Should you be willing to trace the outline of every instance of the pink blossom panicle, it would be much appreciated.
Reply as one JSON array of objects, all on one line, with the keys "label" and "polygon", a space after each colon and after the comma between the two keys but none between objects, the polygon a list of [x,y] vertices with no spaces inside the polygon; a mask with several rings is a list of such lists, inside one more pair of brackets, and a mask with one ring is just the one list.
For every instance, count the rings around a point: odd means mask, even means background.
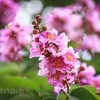
[{"label": "pink blossom panicle", "polygon": [[48,82],[55,87],[54,88],[54,89],[56,93],[58,93],[62,90],[67,91],[68,93],[70,86],[71,88],[71,84],[75,83],[76,78],[79,71],[80,64],[79,64],[77,59],[79,58],[78,53],[75,53],[73,48],[69,46],[68,45],[69,40],[66,34],[64,33],[59,34],[56,30],[44,30],[44,32],[42,28],[42,31],[38,29],[38,19],[41,17],[39,16],[38,16],[37,20],[37,24],[36,22],[33,23],[33,27],[35,28],[33,31],[33,36],[32,43],[31,41],[32,46],[30,50],[30,58],[35,57],[39,57],[40,61],[39,65],[40,71],[39,69],[38,75],[42,76],[46,76],[48,78]]}]

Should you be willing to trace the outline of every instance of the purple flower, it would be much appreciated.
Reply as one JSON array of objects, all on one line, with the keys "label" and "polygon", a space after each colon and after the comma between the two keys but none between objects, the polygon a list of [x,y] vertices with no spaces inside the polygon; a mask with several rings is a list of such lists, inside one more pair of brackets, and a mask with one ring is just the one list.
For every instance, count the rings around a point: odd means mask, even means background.
[{"label": "purple flower", "polygon": [[80,82],[80,85],[92,85],[92,81],[94,80],[94,76],[96,72],[93,66],[92,65],[88,66],[87,67],[86,63],[82,63],[81,66],[82,66],[86,69],[83,71],[82,71],[78,74],[78,78]]},{"label": "purple flower", "polygon": [[21,25],[15,22],[12,22],[11,24],[6,27],[6,28],[1,30],[0,33],[0,61],[6,62],[11,61],[18,61],[22,59],[23,52],[23,48],[24,48],[31,42],[31,38],[29,33],[31,33],[31,28],[25,26],[21,26]]},{"label": "purple flower", "polygon": [[99,28],[100,24],[100,19],[99,14],[100,16],[100,11],[95,8],[94,9],[90,9],[87,13],[86,18],[86,20],[90,27],[92,32],[91,33],[94,31],[95,32],[100,32],[100,26]]},{"label": "purple flower", "polygon": [[45,55],[47,53],[52,53],[53,55],[58,54],[58,55],[66,51],[69,39],[68,38],[65,34],[66,33],[63,33],[60,35],[59,36],[57,31],[53,29],[52,31],[44,31],[38,34],[34,35],[33,36],[32,42],[32,46],[30,50],[30,58],[35,57],[40,57],[40,55]]},{"label": "purple flower", "polygon": [[[30,50],[30,57],[39,57],[40,62],[39,65],[39,70],[38,75],[42,76],[46,76],[48,78],[48,82],[52,85],[54,86],[54,91],[57,93],[59,93],[61,90],[69,92],[68,91],[72,84],[75,83],[79,69],[80,64],[77,59],[79,57],[77,53],[75,53],[72,47],[68,47],[68,44],[69,40],[66,34],[64,33],[60,33],[60,34],[55,30],[43,30],[42,28],[42,31],[38,30],[37,25],[39,24],[33,21],[33,24],[35,28],[35,30],[33,30],[33,33],[32,46]],[[39,20],[40,16],[36,16],[37,19]]]},{"label": "purple flower", "polygon": [[[40,69],[38,75],[42,76],[46,76],[48,77],[48,81],[52,86],[53,84],[55,91],[55,92],[58,92],[57,93],[61,91],[61,90],[68,91],[68,88],[69,87],[75,82],[78,72],[79,65],[78,64],[73,66],[72,64],[69,64],[69,62],[64,62],[64,58],[61,56],[57,57],[51,56],[53,57],[44,58],[40,63],[40,67],[39,65]],[[59,87],[59,91],[56,90],[58,88],[55,88],[55,87]],[[68,85],[68,87],[66,86]]]},{"label": "purple flower", "polygon": [[100,51],[100,40],[99,36],[98,36],[94,34],[95,35],[88,35],[84,38],[82,46],[83,49],[87,49],[93,51],[91,52],[95,52],[99,53]]},{"label": "purple flower", "polygon": [[[67,34],[71,40],[75,41],[81,37],[82,35],[82,30],[80,29],[82,25],[82,15],[77,13],[77,12],[81,10],[80,6],[76,5],[72,5],[72,6],[63,7],[61,8],[59,7],[54,9],[51,14],[49,14],[46,18],[46,23],[48,28],[50,29],[55,28],[58,32],[59,34],[63,32],[67,33]],[[72,34],[73,32],[73,36]]]},{"label": "purple flower", "polygon": [[93,9],[95,6],[95,4],[93,0],[76,0],[77,2],[78,3],[82,5],[84,7],[88,7],[86,8]]},{"label": "purple flower", "polygon": [[94,86],[100,93],[100,75],[96,75],[98,76],[95,76],[92,82],[92,86]]},{"label": "purple flower", "polygon": [[[78,72],[79,64],[77,62],[78,54],[76,53],[74,53],[74,51],[72,47],[68,47],[67,45],[69,40],[67,36],[63,33],[59,35],[55,37],[56,38],[52,40],[54,41],[48,40],[50,39],[43,37],[48,41],[41,43],[46,46],[43,47],[45,47],[43,51],[42,49],[42,55],[45,54],[45,51],[46,50],[48,50],[48,53],[52,54],[47,56],[43,55],[45,56],[42,58],[41,57],[41,61],[39,65],[40,69],[38,75],[43,76],[47,76],[48,78],[49,83],[55,87],[59,87],[61,91],[62,88],[64,91],[68,91],[67,88],[68,90],[66,83],[67,81],[68,87],[75,82],[75,78],[76,78]],[[46,47],[47,43],[51,44],[48,47],[47,45]],[[49,32],[45,32],[46,36],[48,33]],[[50,34],[54,36],[56,34],[52,33],[54,34]],[[44,41],[42,37],[42,40],[39,41]],[[38,34],[41,35],[42,35],[42,33]],[[40,55],[38,56],[41,56],[41,52]],[[34,42],[31,43],[34,44]],[[66,39],[67,41],[64,40]],[[34,48],[33,51],[34,53]],[[57,92],[56,89],[55,91]]]},{"label": "purple flower", "polygon": [[12,0],[0,0],[0,24],[4,24],[4,25],[9,23],[9,22],[13,20],[16,15],[16,13],[19,7],[19,5]]}]

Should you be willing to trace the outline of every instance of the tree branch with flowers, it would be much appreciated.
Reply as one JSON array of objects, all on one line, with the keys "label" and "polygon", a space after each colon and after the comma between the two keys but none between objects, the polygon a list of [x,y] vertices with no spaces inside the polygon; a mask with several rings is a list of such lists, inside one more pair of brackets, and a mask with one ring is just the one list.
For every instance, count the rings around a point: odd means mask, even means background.
[{"label": "tree branch with flowers", "polygon": [[[100,8],[99,5],[95,4],[93,0],[85,1],[87,0],[76,0],[76,3],[62,7],[58,7],[54,8],[52,12],[43,20],[41,15],[36,15],[34,20],[32,22],[31,26],[25,26],[18,23],[14,17],[18,9],[18,2],[11,0],[9,2],[5,2],[5,0],[0,0],[0,4],[4,10],[0,9],[0,18],[2,19],[0,22],[0,62],[0,99],[15,100],[55,100],[100,100],[100,72],[99,68],[100,60],[99,61],[100,55],[100,26],[99,28],[100,20],[99,16],[100,12]],[[7,12],[11,11],[12,15]],[[15,5],[13,9],[12,4]],[[94,67],[94,66],[96,66],[96,71]],[[90,57],[89,60],[86,58]],[[45,22],[45,24],[42,23]]]}]

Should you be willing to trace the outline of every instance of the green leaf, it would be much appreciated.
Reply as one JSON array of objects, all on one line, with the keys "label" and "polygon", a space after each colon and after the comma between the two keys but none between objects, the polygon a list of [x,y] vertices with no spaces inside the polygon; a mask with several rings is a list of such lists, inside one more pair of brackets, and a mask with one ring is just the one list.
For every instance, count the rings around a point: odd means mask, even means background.
[{"label": "green leaf", "polygon": [[80,86],[78,84],[74,84],[72,85],[71,86],[71,90],[70,88],[69,93],[76,88]]},{"label": "green leaf", "polygon": [[26,73],[25,74],[26,77],[32,80],[40,86],[42,86],[46,83],[44,82],[48,82],[47,81],[46,77],[38,76],[38,75],[37,71],[31,70],[33,71],[29,71]]},{"label": "green leaf", "polygon": [[34,77],[33,80],[35,82],[40,86],[43,86],[47,80],[46,81],[46,77],[37,76],[37,77],[32,76]]},{"label": "green leaf", "polygon": [[18,75],[19,75],[20,71],[20,69],[17,65],[16,63],[1,63],[0,61],[0,76],[3,75],[15,75],[13,76]]},{"label": "green leaf", "polygon": [[43,86],[43,88],[45,92],[50,91],[48,92],[53,91],[53,86],[49,83],[47,82],[49,81],[46,81]]},{"label": "green leaf", "polygon": [[70,100],[80,100],[78,99],[75,97],[74,97],[67,93],[65,93]]},{"label": "green leaf", "polygon": [[30,70],[26,72],[25,75],[27,78],[32,79],[37,76],[38,73],[37,72],[33,70]]},{"label": "green leaf", "polygon": [[100,100],[100,96],[95,93],[98,93],[97,89],[94,87],[87,85],[85,85],[84,88],[91,92],[97,99],[98,100]]},{"label": "green leaf", "polygon": [[57,99],[58,100],[66,100],[67,97],[66,94],[62,91],[58,94]]},{"label": "green leaf", "polygon": [[32,70],[33,71],[30,71],[26,73],[25,74],[26,77],[32,80],[36,83],[39,85],[37,86],[40,86],[42,92],[49,92],[53,91],[53,86],[50,85],[52,84],[49,84],[46,77],[38,76],[37,72]]},{"label": "green leaf", "polygon": [[7,66],[9,67],[4,67],[0,68],[0,76],[5,75],[18,75],[19,73],[19,68],[14,66],[12,67]]},{"label": "green leaf", "polygon": [[70,94],[75,97],[79,99],[80,100],[98,100],[100,99],[96,99],[100,97],[96,95],[96,91],[97,91],[94,87],[90,86],[82,86],[77,88],[76,88],[73,90],[72,90]]},{"label": "green leaf", "polygon": [[29,95],[25,94],[19,94],[21,95],[17,95],[11,98],[10,100],[33,100]]},{"label": "green leaf", "polygon": [[68,99],[73,100],[80,100],[78,99],[75,97],[74,97],[67,93],[63,91],[62,91],[58,94],[57,99],[58,100],[70,100]]},{"label": "green leaf", "polygon": [[83,87],[92,93],[94,93],[98,92],[96,88],[92,86],[88,85],[84,85]]},{"label": "green leaf", "polygon": [[1,77],[0,75],[0,88],[5,89],[27,89],[24,91],[28,92],[35,91],[35,92],[39,92],[40,90],[40,89],[37,84],[30,80],[23,78],[15,76],[5,76]]},{"label": "green leaf", "polygon": [[[41,100],[58,100],[56,98],[52,97],[45,97],[45,98]],[[62,100],[63,100],[63,99],[62,98]]]}]

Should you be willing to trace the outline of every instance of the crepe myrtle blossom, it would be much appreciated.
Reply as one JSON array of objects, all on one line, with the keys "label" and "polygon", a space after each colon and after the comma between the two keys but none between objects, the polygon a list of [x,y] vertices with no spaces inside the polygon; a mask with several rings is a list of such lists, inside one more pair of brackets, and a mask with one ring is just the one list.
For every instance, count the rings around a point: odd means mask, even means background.
[{"label": "crepe myrtle blossom", "polygon": [[[40,32],[42,33],[40,34],[33,35],[32,44],[31,42],[32,46],[30,50],[30,58],[34,57],[38,57],[44,53],[44,50],[46,53],[46,49],[49,45],[49,42],[54,40],[56,36],[56,34],[53,35],[52,32],[42,31],[44,32]],[[50,35],[51,35],[51,36],[50,37]]]},{"label": "crepe myrtle blossom", "polygon": [[52,85],[53,85],[56,93],[58,93],[62,90],[66,92],[69,92],[69,88],[71,87],[71,84],[75,83],[76,79],[77,81],[77,76],[80,70],[80,62],[79,64],[77,58],[79,58],[78,53],[75,53],[72,47],[68,46],[69,39],[65,33],[58,34],[58,32],[57,31],[53,29],[54,30],[47,30],[46,27],[44,31],[43,27],[40,31],[39,26],[39,19],[41,18],[40,16],[36,16],[36,21],[32,23],[34,28],[33,33],[32,46],[30,50],[30,58],[35,57],[39,57],[40,61],[39,65],[40,71],[39,69],[38,75],[42,76],[46,76],[48,78],[48,82]]},{"label": "crepe myrtle blossom", "polygon": [[82,18],[81,20],[82,17],[77,13],[74,14],[75,11],[76,13],[79,9],[79,12],[81,8],[77,5],[76,7],[76,5],[74,6],[60,7],[54,9],[51,13],[52,14],[50,14],[46,17],[46,21],[47,27],[51,29],[52,27],[58,30],[58,32],[68,32],[66,31],[74,28],[72,27],[76,28],[80,27],[82,24]]},{"label": "crepe myrtle blossom", "polygon": [[84,34],[96,34],[98,36],[100,32],[100,27],[99,29],[100,23],[100,17],[99,19],[100,11],[99,6],[95,4],[96,3],[92,0],[76,0],[76,3],[68,6],[63,7],[59,7],[55,8],[54,9],[47,17],[46,15],[45,22],[46,24],[49,29],[55,28],[58,32],[60,35],[60,33],[65,32],[68,36],[72,42],[78,42],[78,43],[83,41]]},{"label": "crepe myrtle blossom", "polygon": [[82,44],[82,49],[87,49],[93,51],[91,52],[95,52],[99,53],[100,51],[100,39],[98,35],[94,34],[90,35],[85,36]]},{"label": "crepe myrtle blossom", "polygon": [[[82,32],[80,29],[80,28],[82,25],[82,16],[79,14],[74,12],[77,12],[79,9],[79,12],[81,8],[77,5],[75,6],[61,7],[63,8],[59,7],[54,9],[51,14],[49,14],[46,18],[46,26],[50,29],[55,28],[58,32],[59,34],[63,32],[64,32],[68,35],[70,39],[74,41],[78,39],[77,38],[79,39],[82,35]],[[70,35],[70,33],[72,34],[72,32],[74,32],[73,34],[75,33],[78,35],[75,35],[75,38],[73,35]],[[81,31],[81,32],[78,32],[80,31]],[[81,34],[77,34],[79,33]]]},{"label": "crepe myrtle blossom", "polygon": [[31,41],[30,32],[31,34],[31,28],[29,27],[23,26],[14,21],[15,22],[13,22],[10,24],[4,29],[0,30],[0,61],[5,62],[13,61],[17,61],[21,60],[24,52],[23,51],[24,47],[25,49],[26,47]]},{"label": "crepe myrtle blossom", "polygon": [[96,75],[95,77],[94,75],[94,78],[92,82],[92,86],[94,86],[100,93],[100,75]]},{"label": "crepe myrtle blossom", "polygon": [[[56,56],[53,56],[47,57],[42,59],[39,65],[40,69],[38,75],[43,76],[47,76],[48,78],[48,82],[52,85],[54,86],[54,90],[56,88],[55,87],[60,87],[59,88],[59,91],[57,91],[55,90],[55,92],[58,93],[62,90],[69,92],[69,87],[70,89],[71,84],[75,83],[76,78],[78,73],[79,67],[78,63],[77,63],[73,65],[74,61],[78,62],[77,61],[75,55],[72,55],[68,54],[69,58],[68,57],[69,61],[66,62],[66,59],[68,59],[62,56],[62,55],[54,57]],[[73,61],[72,62],[72,63],[69,62]]]},{"label": "crepe myrtle blossom", "polygon": [[77,2],[78,3],[84,7],[89,8],[87,9],[91,9],[95,8],[95,4],[93,0],[76,0]]},{"label": "crepe myrtle blossom", "polygon": [[89,85],[94,86],[100,93],[100,75],[96,75],[95,76],[96,72],[93,66],[91,65],[87,66],[86,63],[82,63],[81,66],[83,66],[85,70],[80,72],[78,75],[79,82],[81,86],[85,85]]},{"label": "crepe myrtle blossom", "polygon": [[13,17],[15,17],[19,7],[19,4],[15,2],[13,1],[15,0],[0,0],[0,24],[5,24],[3,25],[7,24],[15,18]]},{"label": "crepe myrtle blossom", "polygon": [[44,31],[39,34],[33,35],[32,44],[32,46],[30,50],[30,58],[35,57],[39,57],[39,56],[50,52],[50,54],[51,52],[54,56],[56,52],[58,55],[63,52],[67,49],[67,45],[69,40],[65,33],[62,33],[62,34],[58,36],[58,32],[57,31],[53,29],[53,30],[48,31]]},{"label": "crepe myrtle blossom", "polygon": [[78,78],[80,82],[80,85],[92,85],[93,84],[94,76],[96,72],[93,66],[91,65],[87,66],[86,63],[82,63],[81,66],[83,66],[85,70],[80,72],[78,75]]},{"label": "crepe myrtle blossom", "polygon": [[93,32],[93,31],[97,33],[100,32],[100,27],[99,29],[100,23],[100,17],[99,19],[100,11],[98,9],[94,8],[95,9],[92,9],[88,11],[85,19],[87,22],[87,24],[91,25],[89,26],[91,30],[89,31]]}]

